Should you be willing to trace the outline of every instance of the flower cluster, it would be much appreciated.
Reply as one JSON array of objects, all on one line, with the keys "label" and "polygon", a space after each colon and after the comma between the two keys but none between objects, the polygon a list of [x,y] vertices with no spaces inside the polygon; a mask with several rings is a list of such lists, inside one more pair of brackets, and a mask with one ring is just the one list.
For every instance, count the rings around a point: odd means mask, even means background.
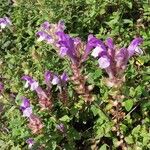
[{"label": "flower cluster", "polygon": [[32,108],[30,105],[30,101],[26,98],[22,98],[22,102],[20,108],[23,114],[23,116],[28,118],[29,119],[29,123],[28,126],[31,130],[33,134],[37,134],[41,132],[43,127],[44,127],[39,117],[34,114],[33,115]]},{"label": "flower cluster", "polygon": [[143,39],[141,38],[135,38],[128,47],[129,48],[124,48],[118,49],[114,44],[112,39],[111,38],[107,38],[104,44],[100,39],[99,42],[95,43],[94,48],[91,54],[93,57],[98,58],[98,61],[100,68],[105,69],[105,70],[109,76],[109,78],[111,81],[110,83],[109,81],[109,86],[114,86],[116,83],[116,81],[122,78],[123,78],[123,74],[126,68],[128,60],[135,54],[138,53],[138,54],[142,54],[142,50],[139,47],[139,46],[143,41]]},{"label": "flower cluster", "polygon": [[2,17],[4,18],[0,18],[0,25],[1,29],[4,29],[6,26],[11,25],[11,22],[9,18],[7,17]]},{"label": "flower cluster", "polygon": [[68,77],[66,73],[65,72],[60,76],[57,75],[49,71],[46,71],[45,74],[45,82],[47,86],[47,89],[44,90],[40,87],[38,82],[31,77],[26,75],[21,78],[26,81],[25,88],[29,87],[30,86],[31,91],[35,91],[37,94],[39,98],[39,105],[40,105],[42,110],[50,108],[52,108],[52,96],[51,89],[52,85],[57,85],[60,91],[61,94],[66,84],[66,82],[68,79]]},{"label": "flower cluster", "polygon": [[41,25],[40,30],[41,31],[37,32],[38,40],[36,41],[45,41],[49,44],[51,44],[56,50],[59,55],[60,56],[69,58],[71,61],[71,67],[73,74],[71,78],[75,86],[75,89],[78,94],[81,95],[85,102],[91,102],[93,98],[89,91],[87,86],[84,84],[86,84],[86,80],[84,76],[81,72],[81,65],[87,58],[90,53],[91,49],[91,47],[92,49],[97,42],[98,45],[99,41],[99,40],[95,38],[91,35],[90,37],[89,35],[88,42],[86,43],[84,42],[79,38],[78,37],[74,38],[64,32],[65,28],[64,22],[63,21],[59,21],[58,24],[50,24],[50,23],[46,21]]},{"label": "flower cluster", "polygon": [[65,28],[64,22],[63,21],[59,21],[58,24],[50,24],[50,23],[46,21],[41,25],[40,30],[41,31],[37,32],[38,40],[36,41],[45,41],[49,44],[50,44],[55,47],[59,55],[59,56],[63,57],[66,56],[70,59],[73,64],[77,64],[79,65],[87,57],[89,53],[89,48],[87,47],[91,46],[87,43],[86,45],[80,38],[74,38],[64,32]]}]

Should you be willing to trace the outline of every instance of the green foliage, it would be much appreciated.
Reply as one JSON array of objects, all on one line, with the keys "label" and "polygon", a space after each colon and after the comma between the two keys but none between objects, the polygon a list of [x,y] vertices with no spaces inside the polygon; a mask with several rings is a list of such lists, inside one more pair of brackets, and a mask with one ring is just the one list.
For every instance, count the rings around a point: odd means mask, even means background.
[{"label": "green foliage", "polygon": [[[128,149],[139,149],[146,150],[150,149],[150,135],[149,131],[150,125],[150,111],[149,92],[150,86],[149,82],[150,78],[150,30],[149,26],[150,20],[150,9],[148,1],[113,0],[37,0],[0,0],[0,17],[7,16],[11,18],[13,25],[0,33],[0,74],[5,85],[5,91],[4,95],[0,96],[0,107],[2,104],[4,108],[0,113],[0,149],[5,150],[16,150],[27,149],[27,145],[25,141],[30,137],[34,138],[37,144],[32,148],[35,149],[41,144],[45,144],[47,150],[64,149],[68,150],[85,149],[91,149],[95,146],[98,150],[115,149],[115,145],[118,141],[115,134],[111,131],[114,124],[105,111],[113,106],[107,105],[109,97],[112,91],[105,86],[100,80],[105,74],[97,67],[97,63],[94,59],[90,58],[85,65],[83,71],[88,77],[88,82],[94,87],[93,91],[96,101],[89,106],[85,106],[82,99],[73,103],[76,99],[72,84],[68,85],[70,101],[68,107],[62,105],[56,97],[54,109],[49,113],[42,114],[39,109],[36,95],[23,88],[23,83],[20,78],[25,74],[29,74],[39,80],[41,86],[45,86],[43,80],[43,74],[45,70],[51,70],[57,73],[61,73],[65,70],[70,76],[71,72],[68,62],[64,61],[56,55],[51,46],[48,46],[43,43],[37,43],[35,35],[40,24],[46,20],[52,22],[56,22],[61,19],[65,20],[67,28],[67,32],[74,36],[79,36],[86,41],[88,33],[96,34],[98,38],[105,39],[109,36],[114,38],[114,41],[121,46],[127,45],[134,36],[141,36],[145,39],[143,45],[144,55],[131,59],[125,74],[126,78],[126,82],[122,89],[125,98],[123,101],[124,109],[126,115],[121,125],[121,131],[125,136],[125,140],[129,146]],[[43,120],[45,127],[44,135],[33,136],[27,127],[27,121],[23,118],[18,106],[19,104],[18,99],[13,99],[9,95],[13,93],[18,95],[18,97],[23,95],[30,98],[35,111]],[[63,123],[65,127],[65,134],[58,131],[55,125],[60,123]]]}]

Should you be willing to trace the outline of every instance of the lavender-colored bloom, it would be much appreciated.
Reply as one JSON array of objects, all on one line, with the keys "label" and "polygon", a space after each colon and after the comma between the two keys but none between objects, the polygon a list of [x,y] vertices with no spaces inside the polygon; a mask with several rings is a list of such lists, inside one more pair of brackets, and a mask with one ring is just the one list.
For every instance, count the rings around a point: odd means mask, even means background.
[{"label": "lavender-colored bloom", "polygon": [[40,86],[39,86],[38,82],[33,79],[32,78],[32,77],[25,75],[27,76],[23,76],[22,79],[26,81],[25,87],[28,87],[30,85],[31,92],[32,91],[36,91],[37,95],[38,93],[39,98],[43,97],[47,98],[47,96]]},{"label": "lavender-colored bloom", "polygon": [[73,63],[77,63],[77,58],[75,49],[74,45],[74,41],[73,38],[72,38],[67,34],[66,34],[63,32],[58,32],[56,33],[58,37],[58,41],[57,45],[60,49],[60,56],[64,57],[66,55],[71,59]]},{"label": "lavender-colored bloom", "polygon": [[41,25],[41,29],[45,30],[49,30],[51,26],[49,22],[47,21],[46,21]]},{"label": "lavender-colored bloom", "polygon": [[66,72],[63,72],[63,73],[60,78],[61,78],[62,82],[64,82],[64,83],[68,81],[68,76]]},{"label": "lavender-colored bloom", "polygon": [[105,43],[108,47],[110,49],[114,49],[114,45],[113,40],[112,38],[107,38],[105,42]]},{"label": "lavender-colored bloom", "polygon": [[64,20],[60,20],[58,23],[57,27],[58,26],[57,32],[58,31],[64,31],[66,28]]},{"label": "lavender-colored bloom", "polygon": [[51,83],[53,75],[52,72],[48,71],[46,71],[44,75],[45,80],[45,84],[46,83],[48,87],[51,87]]},{"label": "lavender-colored bloom", "polygon": [[67,55],[68,48],[64,47],[61,47],[60,50],[59,54],[62,58],[63,57]]},{"label": "lavender-colored bloom", "polygon": [[32,114],[32,107],[28,107],[24,110],[23,111],[23,115],[24,117],[28,117],[29,118]]},{"label": "lavender-colored bloom", "polygon": [[54,39],[49,35],[47,35],[45,39],[45,40],[48,44],[52,44],[54,41]]},{"label": "lavender-colored bloom", "polygon": [[132,40],[130,45],[129,46],[127,50],[128,50],[129,56],[130,57],[132,57],[133,56],[135,52],[140,53],[141,53],[141,49],[138,47],[143,41],[143,39],[141,38],[136,38]]},{"label": "lavender-colored bloom", "polygon": [[58,85],[60,82],[60,80],[58,76],[54,75],[53,76],[52,82],[51,80],[52,85]]},{"label": "lavender-colored bloom", "polygon": [[22,101],[21,106],[20,104],[20,108],[22,112],[24,117],[28,117],[29,118],[32,114],[32,108],[30,106],[30,102],[27,98],[23,98]]},{"label": "lavender-colored bloom", "polygon": [[0,18],[0,26],[2,29],[9,25],[11,25],[11,22],[9,18],[7,17],[3,17],[5,18]]},{"label": "lavender-colored bloom", "polygon": [[31,138],[30,138],[26,140],[27,145],[28,143],[28,147],[30,150],[35,143],[35,141]]},{"label": "lavender-colored bloom", "polygon": [[38,82],[32,79],[32,77],[26,75],[21,78],[26,81],[25,88],[29,87],[30,84],[30,89],[33,91],[37,89],[39,87]]},{"label": "lavender-colored bloom", "polygon": [[0,82],[0,93],[4,90],[4,86],[2,82]]},{"label": "lavender-colored bloom", "polygon": [[[103,42],[99,39],[97,39],[97,38],[90,34],[88,37],[88,40],[84,54],[82,58],[82,61],[85,61],[93,48],[96,48],[97,46],[101,47],[105,52],[106,48]],[[94,56],[97,54],[93,54]]]},{"label": "lavender-colored bloom", "polygon": [[46,40],[48,37],[49,39],[49,36],[46,32],[42,31],[37,32],[36,34],[38,37],[37,41],[40,42]]},{"label": "lavender-colored bloom", "polygon": [[125,68],[126,65],[129,57],[128,54],[128,52],[126,48],[121,48],[118,53],[117,53],[115,57],[116,65],[117,67],[121,68],[121,67]]},{"label": "lavender-colored bloom", "polygon": [[92,56],[96,58],[97,57],[101,54],[100,53],[104,51],[104,49],[101,49],[103,48],[99,45],[97,46],[96,46],[95,50],[94,48],[91,54]]},{"label": "lavender-colored bloom", "polygon": [[98,59],[98,61],[100,68],[104,69],[110,66],[110,60],[107,55],[104,55]]},{"label": "lavender-colored bloom", "polygon": [[33,91],[35,90],[39,87],[38,83],[39,82],[33,81],[35,82],[31,83],[31,89],[30,87],[31,91]]},{"label": "lavender-colored bloom", "polygon": [[62,124],[57,124],[56,127],[56,129],[63,133],[65,129],[63,124],[61,123]]},{"label": "lavender-colored bloom", "polygon": [[29,107],[30,107],[30,102],[27,98],[23,97],[22,100],[22,102],[20,106],[21,110],[23,110]]}]

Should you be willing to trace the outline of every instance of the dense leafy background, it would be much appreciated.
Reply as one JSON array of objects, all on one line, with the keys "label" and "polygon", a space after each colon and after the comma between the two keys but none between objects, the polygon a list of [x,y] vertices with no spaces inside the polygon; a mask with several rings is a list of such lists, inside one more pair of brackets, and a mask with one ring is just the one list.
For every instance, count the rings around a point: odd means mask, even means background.
[{"label": "dense leafy background", "polygon": [[[43,43],[37,43],[35,34],[40,24],[46,20],[52,22],[56,22],[61,19],[65,20],[67,28],[67,32],[75,36],[80,36],[83,40],[87,40],[87,34],[92,33],[102,39],[111,36],[119,46],[127,46],[133,37],[140,36],[144,38],[144,42],[142,48],[144,51],[144,55],[135,58],[130,61],[126,74],[126,83],[122,90],[126,98],[124,101],[124,111],[126,111],[126,117],[122,124],[122,131],[125,136],[126,142],[130,145],[131,149],[141,149],[146,150],[150,149],[150,103],[149,99],[150,87],[149,81],[150,77],[150,30],[149,26],[150,20],[150,3],[146,0],[141,1],[119,0],[71,0],[11,0],[0,0],[0,17],[7,16],[11,18],[13,25],[0,33],[0,74],[5,85],[5,94],[0,97],[0,106],[3,106],[3,110],[0,113],[0,149],[12,150],[27,149],[26,141],[29,137],[33,137],[26,126],[26,121],[21,115],[19,109],[19,100],[8,96],[12,93],[17,95],[24,95],[30,98],[34,107],[34,111],[44,119],[45,126],[45,135],[35,136],[37,143],[45,144],[49,146],[48,150],[57,149],[61,149],[60,146],[64,147],[68,150],[73,149],[97,149],[101,150],[110,149],[115,149],[117,141],[116,137],[111,131],[112,123],[104,112],[99,109],[101,107],[105,112],[107,109],[108,94],[111,94],[111,90],[105,87],[99,80],[105,75],[97,66],[97,61],[91,58],[89,59],[84,68],[84,72],[89,75],[88,82],[94,86],[94,92],[96,99],[92,105],[85,108],[81,101],[73,104],[70,98],[70,109],[62,106],[57,99],[53,112],[50,117],[47,113],[43,114],[38,112],[38,107],[36,107],[36,95],[24,89],[21,79],[23,74],[29,74],[39,80],[41,85],[44,85],[43,78],[44,71],[48,69],[61,74],[65,70],[71,74],[71,71],[66,61],[60,59],[52,48]],[[67,137],[55,130],[55,123],[64,122],[67,132]],[[69,93],[71,97],[73,91],[71,83],[69,86]]]}]

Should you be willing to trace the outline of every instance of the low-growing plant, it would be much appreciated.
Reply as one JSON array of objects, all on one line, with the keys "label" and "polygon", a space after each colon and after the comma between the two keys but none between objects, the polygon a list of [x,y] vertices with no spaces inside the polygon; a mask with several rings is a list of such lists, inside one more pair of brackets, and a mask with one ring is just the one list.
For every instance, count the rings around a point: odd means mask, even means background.
[{"label": "low-growing plant", "polygon": [[[2,46],[0,65],[0,116],[1,120],[0,127],[0,149],[8,150],[31,149],[42,150],[69,149],[90,149],[94,150],[119,149],[141,149],[146,150],[150,148],[149,123],[150,123],[149,112],[149,78],[149,63],[150,57],[147,51],[149,47],[149,30],[147,27],[149,10],[145,2],[131,2],[127,1],[103,2],[95,1],[86,0],[68,1],[59,1],[63,4],[62,8],[57,2],[51,1],[28,1],[16,0],[11,3],[10,11],[11,22],[7,13],[1,12],[5,16],[0,19],[0,35],[2,40],[0,42]],[[45,21],[37,30],[36,28],[45,20],[61,21],[55,24]],[[2,8],[6,8],[10,5],[6,1],[7,7],[3,1]],[[62,18],[67,22],[66,27],[63,20]],[[133,38],[129,46],[126,45]],[[101,23],[97,20],[101,17]],[[98,33],[95,37],[92,33]],[[70,32],[76,33],[78,34],[69,34]],[[81,17],[76,17],[81,13]],[[142,48],[138,47],[142,44]],[[81,3],[85,4],[84,7]],[[133,10],[131,8],[135,6]]]}]

